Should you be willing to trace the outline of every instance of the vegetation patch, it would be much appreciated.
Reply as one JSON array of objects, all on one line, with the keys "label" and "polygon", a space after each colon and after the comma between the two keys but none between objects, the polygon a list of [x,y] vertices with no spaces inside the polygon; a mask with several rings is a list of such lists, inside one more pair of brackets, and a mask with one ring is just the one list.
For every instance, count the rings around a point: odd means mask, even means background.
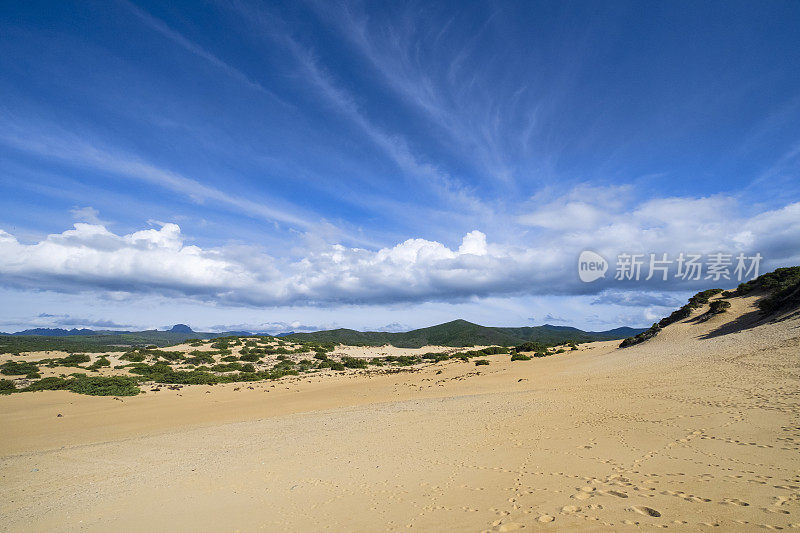
[{"label": "vegetation patch", "polygon": [[101,356],[93,363],[87,367],[87,370],[96,371],[103,367],[110,367],[110,362],[105,356]]},{"label": "vegetation patch", "polygon": [[661,330],[661,328],[658,323],[654,323],[649,329],[632,337],[627,338],[623,340],[619,347],[624,348],[638,344],[650,339],[656,336]]},{"label": "vegetation patch", "polygon": [[732,294],[738,296],[745,295],[757,291],[763,291],[767,294],[759,301],[758,305],[761,311],[766,314],[794,308],[800,306],[800,266],[779,268],[772,272],[760,276],[754,280],[740,284]]},{"label": "vegetation patch", "polygon": [[362,358],[344,357],[341,360],[342,364],[347,368],[358,369],[363,369],[367,368],[368,364],[367,360]]},{"label": "vegetation patch", "polygon": [[76,375],[70,378],[52,377],[44,378],[33,383],[22,389],[17,389],[18,392],[49,390],[68,390],[75,393],[98,396],[133,396],[141,392],[137,384],[137,380],[133,378],[124,376],[113,376],[105,377]]},{"label": "vegetation patch", "polygon": [[80,365],[83,363],[87,363],[91,361],[91,357],[86,354],[82,354],[74,353],[62,358],[58,358],[49,360],[49,366],[58,366],[82,368]]},{"label": "vegetation patch", "polygon": [[16,387],[13,380],[5,379],[0,379],[0,394],[9,394],[16,391]]},{"label": "vegetation patch", "polygon": [[0,365],[0,373],[7,375],[27,375],[33,373],[38,373],[39,368],[35,363],[25,362],[9,361]]}]

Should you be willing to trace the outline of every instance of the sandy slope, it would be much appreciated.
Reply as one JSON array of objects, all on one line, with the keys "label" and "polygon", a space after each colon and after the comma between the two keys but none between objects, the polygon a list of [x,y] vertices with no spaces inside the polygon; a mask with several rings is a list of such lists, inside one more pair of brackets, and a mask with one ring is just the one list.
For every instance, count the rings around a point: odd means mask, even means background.
[{"label": "sandy slope", "polygon": [[616,342],[594,344],[564,355],[511,363],[506,356],[493,356],[490,367],[454,361],[410,373],[375,376],[355,375],[293,379],[266,384],[193,387],[117,400],[51,392],[0,397],[0,513],[2,530],[197,530],[201,531],[270,530],[403,530],[468,531],[554,530],[714,529],[728,531],[800,526],[800,319],[786,320],[720,336],[704,337],[734,319],[746,325],[753,298],[736,300],[732,311],[697,325],[688,320],[669,327],[650,342],[623,350],[615,349]]}]

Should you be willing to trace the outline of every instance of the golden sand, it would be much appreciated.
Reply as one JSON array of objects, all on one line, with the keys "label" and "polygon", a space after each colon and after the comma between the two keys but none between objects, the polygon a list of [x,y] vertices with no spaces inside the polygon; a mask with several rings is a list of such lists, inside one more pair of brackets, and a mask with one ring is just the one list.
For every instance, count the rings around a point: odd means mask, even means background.
[{"label": "golden sand", "polygon": [[[452,360],[399,374],[353,373],[286,378],[274,382],[186,387],[117,399],[60,392],[23,393],[0,398],[0,530],[9,531],[254,531],[367,531],[390,530],[454,531],[570,530],[617,531],[644,529],[751,531],[755,529],[800,527],[800,318],[748,327],[755,318],[754,298],[738,298],[729,312],[699,324],[689,320],[667,327],[653,340],[620,351],[616,341],[583,345],[580,350],[540,359],[510,362],[508,355],[489,356],[489,367]],[[733,332],[716,336],[726,326]]]}]

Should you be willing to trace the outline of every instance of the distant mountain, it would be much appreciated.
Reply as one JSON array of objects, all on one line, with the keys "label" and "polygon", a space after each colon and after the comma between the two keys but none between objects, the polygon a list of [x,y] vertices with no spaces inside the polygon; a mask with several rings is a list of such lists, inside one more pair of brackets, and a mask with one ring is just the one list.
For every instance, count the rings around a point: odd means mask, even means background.
[{"label": "distant mountain", "polygon": [[205,338],[228,337],[242,337],[260,335],[270,335],[268,334],[255,334],[251,332],[245,331],[225,331],[227,332],[213,333],[203,333],[199,335],[213,335],[213,337],[202,337]]},{"label": "distant mountain", "polygon": [[[572,327],[549,325],[513,328],[483,326],[463,320],[457,320],[446,323],[405,332],[362,332],[350,329],[341,329],[304,333],[291,332],[277,335],[292,340],[325,343],[378,346],[389,344],[399,347],[416,348],[428,345],[463,347],[478,345],[493,345],[512,346],[527,342],[534,342],[552,345],[572,341],[582,342],[621,339],[633,336],[645,330],[630,328],[618,328],[608,331],[588,332]],[[184,324],[177,324],[167,331],[152,330],[140,331],[95,331],[87,329],[36,328],[11,334],[18,337],[27,336],[44,340],[48,337],[61,339],[65,342],[80,342],[82,346],[89,345],[120,346],[139,346],[146,345],[167,346],[177,344],[190,339],[212,339],[221,337],[248,336],[253,334],[247,331],[207,332],[196,332]]]},{"label": "distant mountain", "polygon": [[307,333],[297,333],[286,335],[287,339],[325,343],[379,346],[387,344],[407,348],[417,348],[427,345],[462,347],[478,345],[493,345],[510,346],[528,342],[535,342],[552,345],[571,341],[586,342],[591,341],[620,339],[640,333],[644,329],[626,328],[617,328],[609,331],[589,332],[572,327],[548,325],[529,327],[508,328],[504,327],[486,327],[463,320],[456,320],[447,323],[400,333],[378,332],[361,332],[350,329],[338,329]]},{"label": "distant mountain", "polygon": [[[13,333],[10,335],[25,336],[47,336],[60,337],[67,336],[90,335],[95,335],[99,333],[93,330],[85,329],[74,329],[68,330],[60,328],[35,328]],[[125,331],[103,331],[102,334],[115,333],[129,333]]]}]

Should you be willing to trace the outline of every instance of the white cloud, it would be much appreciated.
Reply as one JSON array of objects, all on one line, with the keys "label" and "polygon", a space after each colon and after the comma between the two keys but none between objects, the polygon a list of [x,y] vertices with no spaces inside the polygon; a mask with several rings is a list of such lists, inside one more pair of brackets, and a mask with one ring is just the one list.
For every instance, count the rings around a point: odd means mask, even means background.
[{"label": "white cloud", "polygon": [[72,209],[71,208],[70,212],[75,220],[92,224],[104,224],[104,222],[100,220],[98,210],[92,207],[76,207]]},{"label": "white cloud", "polygon": [[[507,243],[488,242],[485,234],[477,230],[467,233],[455,249],[427,239],[409,239],[393,246],[375,250],[317,243],[293,257],[274,257],[250,246],[204,248],[187,244],[179,226],[171,224],[117,236],[101,224],[76,223],[73,229],[48,236],[35,244],[22,244],[12,235],[0,229],[0,274],[4,286],[70,292],[92,289],[105,291],[109,295],[148,293],[182,296],[227,305],[273,306],[305,305],[376,304],[395,302],[453,301],[496,295],[595,294],[610,288],[617,290],[631,288],[609,279],[588,285],[578,282],[575,262],[580,251],[589,247],[605,255],[613,264],[618,252],[671,253],[685,252],[760,252],[766,258],[762,270],[800,262],[800,202],[744,218],[734,198],[717,197],[654,199],[629,210],[607,214],[603,221],[577,232],[549,223],[525,242]],[[555,200],[532,212],[530,220],[555,220],[566,215],[558,208],[574,201],[567,197]],[[632,287],[645,292],[688,290],[709,285],[704,279],[690,286],[673,281],[657,284],[655,280]],[[641,294],[628,305],[654,305],[653,299]],[[592,210],[600,206],[586,202]]]}]

